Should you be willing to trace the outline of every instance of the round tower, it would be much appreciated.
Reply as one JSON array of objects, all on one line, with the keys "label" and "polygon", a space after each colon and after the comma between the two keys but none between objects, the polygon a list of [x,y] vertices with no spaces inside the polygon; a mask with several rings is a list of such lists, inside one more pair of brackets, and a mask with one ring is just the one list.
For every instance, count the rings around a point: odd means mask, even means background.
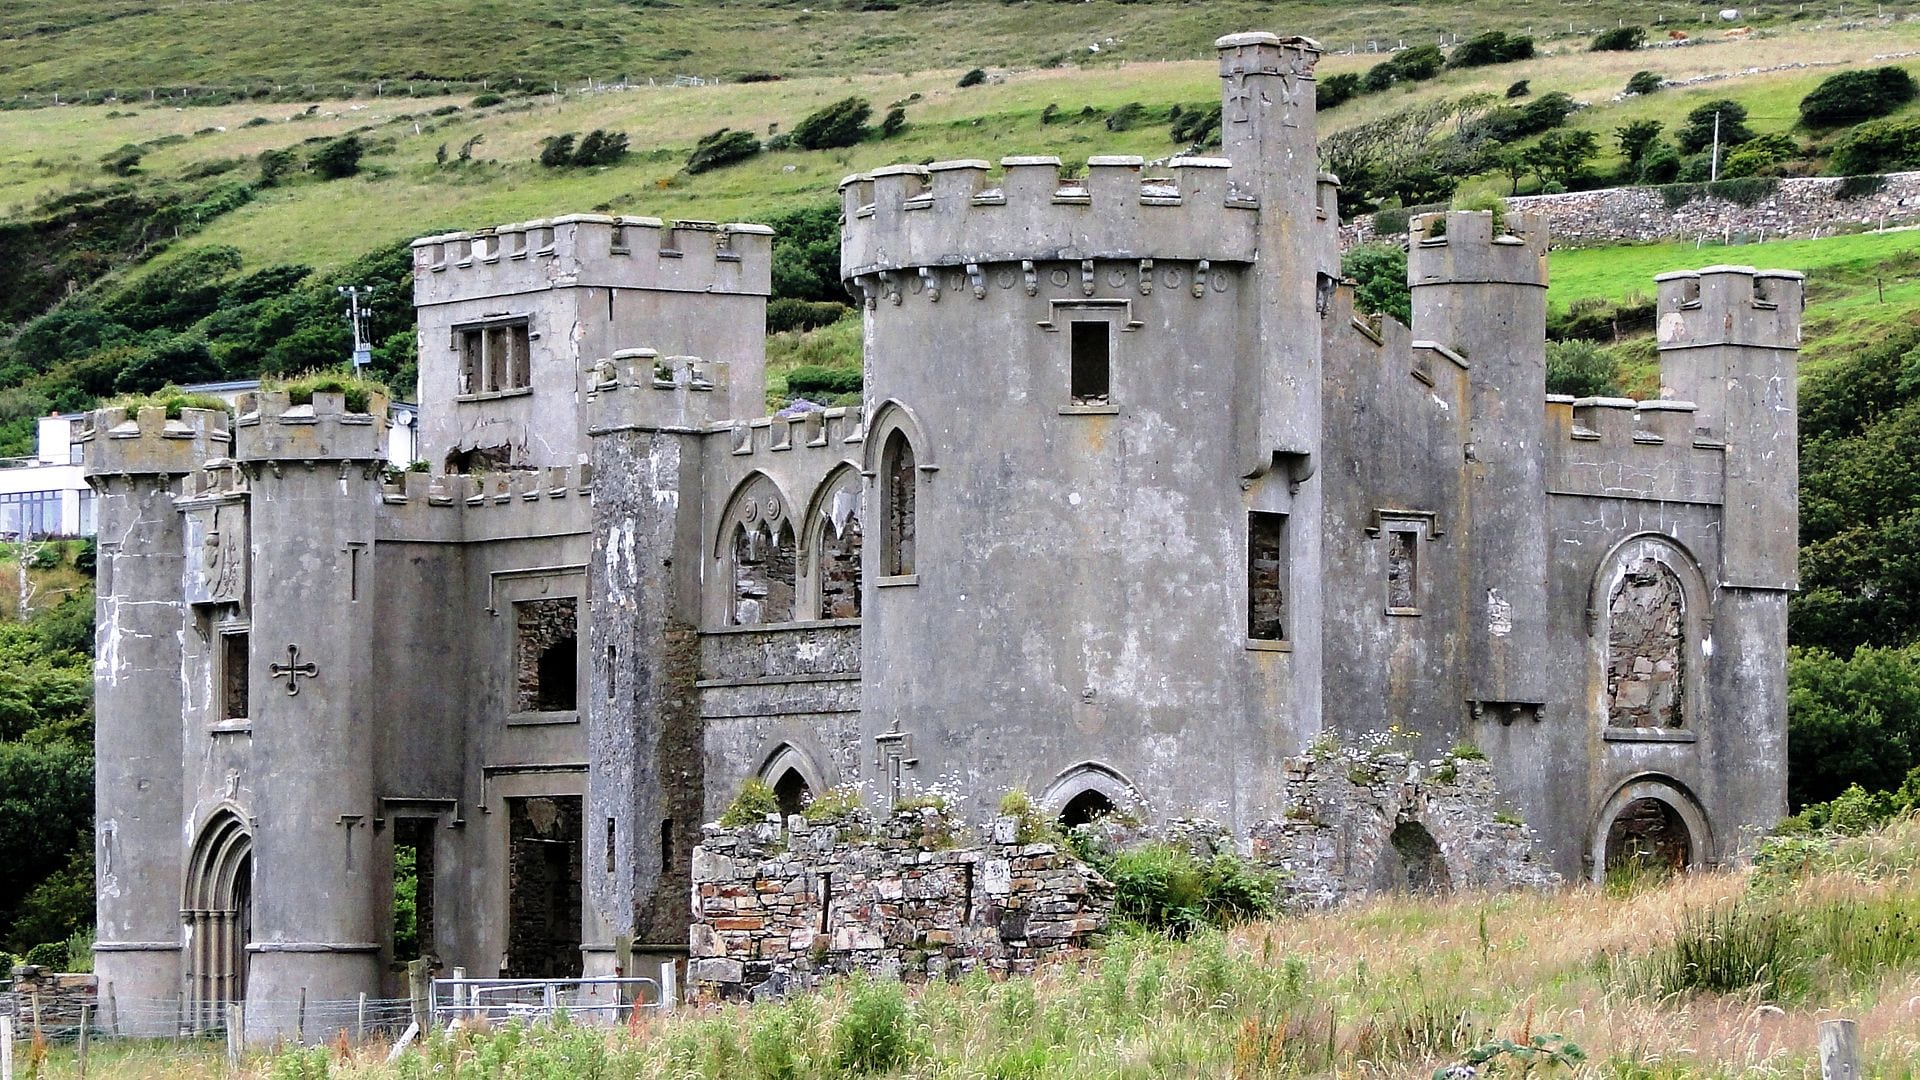
[{"label": "round tower", "polygon": [[1189,808],[1233,821],[1277,793],[1280,761],[1318,729],[1313,452],[1318,441],[1319,333],[1313,299],[1333,238],[1322,217],[1313,154],[1312,43],[1265,34],[1222,39],[1231,158],[1180,157],[1149,173],[1140,158],[1093,156],[1081,176],[1064,175],[1058,158],[1029,157],[897,166],[843,180],[843,277],[866,308],[868,539],[864,555],[863,712],[869,776],[881,789],[929,784],[952,772],[978,798],[1024,787],[1057,812],[1144,797],[1155,810]]}]

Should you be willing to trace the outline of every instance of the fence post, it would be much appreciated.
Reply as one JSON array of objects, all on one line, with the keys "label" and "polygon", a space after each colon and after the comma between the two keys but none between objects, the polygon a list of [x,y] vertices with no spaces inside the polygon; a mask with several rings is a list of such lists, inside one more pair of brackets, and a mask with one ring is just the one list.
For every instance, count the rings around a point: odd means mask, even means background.
[{"label": "fence post", "polygon": [[425,1036],[431,1029],[432,1023],[428,961],[424,959],[408,961],[408,979],[412,1018],[421,1035]]},{"label": "fence post", "polygon": [[367,1000],[367,993],[363,991],[358,994],[355,1029],[355,1043],[365,1042],[365,1031]]},{"label": "fence post", "polygon": [[88,1005],[81,1005],[79,1015],[79,1026],[76,1049],[76,1072],[78,1080],[85,1080],[87,1072],[87,1064],[93,1008]]},{"label": "fence post", "polygon": [[1819,1021],[1817,1029],[1822,1080],[1857,1080],[1861,1076],[1857,1024],[1849,1018]]},{"label": "fence post", "polygon": [[670,958],[660,964],[660,977],[661,1007],[663,1012],[670,1012],[676,1009],[678,1001],[677,968],[674,960]]},{"label": "fence post", "polygon": [[301,1045],[305,1045],[305,1023],[307,1007],[307,988],[303,986],[300,990],[296,1020],[296,1040]]},{"label": "fence post", "polygon": [[227,1005],[226,1014],[226,1061],[228,1076],[236,1075],[239,1070],[244,1037],[244,1006],[240,1003],[234,1002]]},{"label": "fence post", "polygon": [[[616,935],[614,939],[614,976],[623,979],[634,975],[633,962],[633,939],[631,935]],[[615,984],[615,1003],[621,1006],[631,1005],[635,999],[634,984],[621,982]]]},{"label": "fence post", "polygon": [[110,1037],[117,1037],[119,1033],[119,1016],[113,983],[109,982],[105,987],[107,1011],[109,1018],[107,1025],[107,1032]]},{"label": "fence post", "polygon": [[0,1016],[0,1080],[13,1080],[13,1064],[14,1018],[10,1016]]}]

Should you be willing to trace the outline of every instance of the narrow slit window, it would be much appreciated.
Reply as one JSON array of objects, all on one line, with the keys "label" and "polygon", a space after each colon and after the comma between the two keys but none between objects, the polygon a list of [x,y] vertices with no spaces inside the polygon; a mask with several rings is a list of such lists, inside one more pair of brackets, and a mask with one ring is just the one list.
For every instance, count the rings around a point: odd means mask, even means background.
[{"label": "narrow slit window", "polygon": [[660,872],[665,875],[672,871],[674,863],[673,834],[673,818],[663,818],[660,824]]},{"label": "narrow slit window", "polygon": [[1075,321],[1070,324],[1070,395],[1074,405],[1107,404],[1110,396],[1110,340],[1109,325],[1104,321]]},{"label": "narrow slit window", "polygon": [[1418,534],[1410,529],[1396,529],[1386,533],[1387,606],[1390,612],[1400,614],[1415,613],[1418,609]]},{"label": "narrow slit window", "polygon": [[1247,635],[1249,639],[1263,641],[1286,641],[1286,592],[1288,581],[1286,542],[1286,515],[1266,512],[1250,512],[1248,517],[1247,578]]},{"label": "narrow slit window", "polygon": [[249,681],[249,635],[244,632],[228,632],[221,635],[221,663],[224,717],[228,719],[243,719],[248,717]]},{"label": "narrow slit window", "polygon": [[606,820],[605,841],[605,870],[609,875],[616,871],[616,848],[617,832],[616,819],[609,816]]},{"label": "narrow slit window", "polygon": [[883,474],[881,481],[887,494],[887,510],[883,565],[888,576],[903,576],[915,573],[916,505],[915,453],[904,433],[896,430],[889,436],[883,456]]}]

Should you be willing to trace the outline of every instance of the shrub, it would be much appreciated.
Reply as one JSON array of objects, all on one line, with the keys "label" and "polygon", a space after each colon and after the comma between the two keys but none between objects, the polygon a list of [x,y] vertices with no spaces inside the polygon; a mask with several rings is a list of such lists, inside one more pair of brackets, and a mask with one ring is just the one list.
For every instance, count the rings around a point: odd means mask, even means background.
[{"label": "shrub", "polygon": [[1519,80],[1509,85],[1504,92],[1504,97],[1510,100],[1526,97],[1530,95],[1530,80]]},{"label": "shrub", "polygon": [[538,162],[543,166],[551,168],[564,167],[572,163],[577,136],[576,132],[550,136],[542,140]]},{"label": "shrub", "polygon": [[879,128],[879,135],[883,138],[889,138],[897,134],[907,126],[905,107],[895,106],[887,112]]},{"label": "shrub", "polygon": [[[1369,244],[1355,247],[1342,256],[1342,274],[1355,282],[1354,310],[1363,314],[1382,313],[1393,316],[1404,325],[1410,323],[1410,291],[1407,280],[1407,254],[1398,244]],[[1406,228],[1402,218],[1401,229]]]},{"label": "shrub", "polygon": [[1625,92],[1629,95],[1643,95],[1653,93],[1662,89],[1665,82],[1664,77],[1652,71],[1642,70],[1631,76],[1625,87]]},{"label": "shrub", "polygon": [[1097,867],[1114,884],[1116,912],[1149,928],[1183,937],[1207,926],[1218,926],[1271,913],[1278,882],[1276,876],[1253,870],[1232,854],[1218,854],[1203,863],[1184,848],[1165,843],[1149,843],[1117,854]]},{"label": "shrub", "polygon": [[1446,66],[1446,57],[1436,45],[1422,45],[1399,51],[1389,62],[1393,67],[1396,78],[1408,81],[1423,81],[1437,76]]},{"label": "shrub", "polygon": [[1398,78],[1398,71],[1390,61],[1378,64],[1368,70],[1362,79],[1362,88],[1367,92],[1380,92],[1390,88]]},{"label": "shrub", "polygon": [[263,187],[273,187],[294,173],[297,163],[294,152],[289,149],[269,149],[261,152],[256,159],[259,170],[259,184]]},{"label": "shrub", "polygon": [[1171,126],[1170,135],[1175,142],[1201,147],[1218,144],[1220,137],[1222,110],[1220,104],[1216,103],[1206,108],[1196,108],[1183,113]]},{"label": "shrub", "polygon": [[1013,818],[1017,824],[1015,842],[1023,845],[1041,842],[1054,836],[1053,824],[1036,805],[1026,790],[1014,789],[1004,795],[997,806],[1000,816]]},{"label": "shrub", "polygon": [[1920,120],[1900,120],[1888,119],[1862,124],[1848,132],[1834,147],[1830,162],[1832,172],[1842,175],[1854,175],[1920,168]]},{"label": "shrub", "polygon": [[830,149],[854,145],[866,138],[869,133],[867,122],[871,114],[871,104],[863,98],[849,97],[810,114],[794,127],[791,133],[795,145],[808,150]]},{"label": "shrub", "polygon": [[1606,30],[1595,36],[1588,47],[1590,52],[1617,51],[1632,51],[1638,49],[1644,44],[1646,37],[1645,28],[1638,26],[1621,26]]},{"label": "shrub", "polygon": [[722,128],[701,138],[688,158],[684,167],[689,174],[698,174],[742,161],[761,152],[762,145],[752,132]]},{"label": "shrub", "polygon": [[375,395],[391,397],[390,391],[384,384],[355,375],[321,371],[308,373],[286,380],[269,378],[262,380],[261,390],[286,392],[292,405],[310,405],[316,393],[335,393],[344,395],[344,408],[351,413],[368,413]]},{"label": "shrub", "polygon": [[1331,109],[1360,95],[1362,91],[1361,76],[1355,73],[1343,73],[1322,78],[1317,84],[1316,110]]},{"label": "shrub", "polygon": [[1886,184],[1886,177],[1878,174],[1864,174],[1844,177],[1834,190],[1834,198],[1839,201],[1854,201],[1872,196],[1883,190]]},{"label": "shrub", "polygon": [[1447,60],[1447,66],[1453,68],[1469,68],[1529,59],[1535,55],[1533,38],[1522,35],[1510,36],[1502,31],[1487,31],[1473,37],[1455,47]]},{"label": "shrub", "polygon": [[739,83],[764,83],[782,81],[784,76],[773,72],[765,71],[749,71],[732,75],[732,81]]},{"label": "shrub", "polygon": [[770,815],[778,815],[780,811],[777,797],[771,787],[762,779],[754,777],[746,780],[738,793],[719,819],[720,825],[727,828],[739,828],[760,823]]},{"label": "shrub", "polygon": [[598,166],[614,164],[626,154],[628,149],[628,136],[622,132],[612,132],[595,129],[582,138],[573,153],[569,164],[576,166]]},{"label": "shrub", "polygon": [[835,1048],[839,1066],[843,1071],[865,1074],[887,1072],[903,1066],[910,1057],[912,1048],[912,1018],[900,983],[890,981],[876,981],[863,978],[855,981],[846,1006],[835,1026]]},{"label": "shrub", "polygon": [[1137,101],[1124,104],[1111,111],[1105,119],[1104,123],[1107,130],[1118,132],[1130,130],[1139,124],[1148,115],[1144,105]]},{"label": "shrub", "polygon": [[113,176],[130,176],[137,170],[143,156],[143,152],[140,147],[130,144],[126,144],[100,158],[102,169]]},{"label": "shrub", "polygon": [[470,102],[470,107],[479,108],[502,104],[505,100],[503,95],[491,92],[486,92],[474,97]]},{"label": "shrub", "polygon": [[983,84],[987,78],[985,71],[980,68],[974,68],[965,73],[957,84],[959,88],[967,88]]},{"label": "shrub", "polygon": [[1759,136],[1736,148],[1727,155],[1721,167],[1721,177],[1730,179],[1770,175],[1777,175],[1780,166],[1801,156],[1801,148],[1789,137],[1779,132]]},{"label": "shrub", "polygon": [[1887,115],[1920,96],[1920,88],[1910,74],[1900,67],[1885,66],[1876,68],[1841,72],[1824,80],[1799,103],[1801,121],[1809,127],[1830,127],[1850,124]]},{"label": "shrub", "polygon": [[798,396],[827,395],[858,392],[862,389],[863,371],[859,368],[829,368],[813,365],[805,365],[795,368],[788,374],[787,385],[789,394]]},{"label": "shrub", "polygon": [[1577,340],[1548,342],[1546,354],[1546,387],[1548,393],[1587,397],[1615,396],[1618,392],[1616,364],[1612,356],[1591,341]]},{"label": "shrub", "polygon": [[863,803],[858,788],[847,785],[839,785],[817,795],[803,808],[803,816],[810,824],[829,824],[842,822],[852,817],[862,809]]},{"label": "shrub", "polygon": [[26,964],[57,971],[64,967],[67,957],[67,946],[65,941],[39,943],[27,950],[24,959]]},{"label": "shrub", "polygon": [[770,302],[767,307],[766,324],[769,333],[813,329],[836,322],[851,310],[847,305],[833,301],[812,301],[789,297],[781,297]]},{"label": "shrub", "polygon": [[310,168],[327,180],[352,177],[358,173],[364,148],[358,136],[349,134],[326,142],[311,153],[308,163]]}]

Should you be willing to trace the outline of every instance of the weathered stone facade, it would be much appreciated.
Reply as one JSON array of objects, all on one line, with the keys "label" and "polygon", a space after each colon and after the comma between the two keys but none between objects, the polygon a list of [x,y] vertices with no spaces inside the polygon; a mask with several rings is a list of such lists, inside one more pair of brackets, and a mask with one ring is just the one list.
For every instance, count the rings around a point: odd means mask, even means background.
[{"label": "weathered stone facade", "polygon": [[[99,979],[120,1000],[174,1001],[199,1016],[243,996],[254,1037],[297,1031],[297,1003],[403,992],[394,922],[396,850],[426,871],[419,950],[470,973],[611,974],[630,939],[639,964],[687,953],[694,848],[746,778],[762,777],[789,810],[838,785],[859,784],[876,807],[943,777],[980,807],[1016,788],[1068,825],[1130,805],[1151,825],[1211,818],[1240,846],[1292,807],[1298,760],[1316,742],[1398,727],[1421,759],[1472,742],[1552,871],[1591,876],[1635,852],[1702,865],[1724,860],[1784,810],[1785,597],[1795,587],[1797,274],[1721,266],[1657,279],[1663,400],[1563,399],[1544,394],[1547,223],[1525,210],[1423,221],[1409,257],[1413,325],[1360,319],[1339,269],[1337,179],[1315,173],[1312,41],[1249,33],[1220,41],[1224,145],[1219,158],[1092,157],[1079,177],[1048,157],[891,166],[843,181],[842,277],[865,322],[862,405],[760,414],[772,237],[765,227],[581,214],[423,238],[413,245],[425,472],[384,476],[383,403],[352,412],[342,394],[255,394],[236,412],[100,409],[81,441],[102,535],[96,679]],[[1424,777],[1335,801],[1309,782],[1346,835],[1269,829],[1330,899],[1366,885],[1455,888],[1494,880],[1514,834],[1486,818],[1488,799]],[[970,916],[930,896],[911,918],[987,927],[986,870],[1004,858],[1020,881],[1070,868],[989,844],[974,862],[942,849],[928,891],[980,901]],[[900,850],[847,847],[844,862],[877,882],[908,871]],[[955,939],[952,957],[1028,954],[1001,918],[998,943]]]},{"label": "weathered stone facade", "polygon": [[823,975],[856,970],[909,979],[942,978],[977,969],[1022,974],[1082,946],[1107,925],[1112,889],[1101,876],[1052,843],[1021,844],[1015,819],[997,818],[988,823],[985,842],[961,845],[953,834],[955,826],[940,810],[906,810],[877,821],[863,812],[833,824],[811,825],[799,814],[732,830],[708,824],[692,865],[694,917],[690,939],[689,983],[701,994],[718,997],[807,987]]}]

